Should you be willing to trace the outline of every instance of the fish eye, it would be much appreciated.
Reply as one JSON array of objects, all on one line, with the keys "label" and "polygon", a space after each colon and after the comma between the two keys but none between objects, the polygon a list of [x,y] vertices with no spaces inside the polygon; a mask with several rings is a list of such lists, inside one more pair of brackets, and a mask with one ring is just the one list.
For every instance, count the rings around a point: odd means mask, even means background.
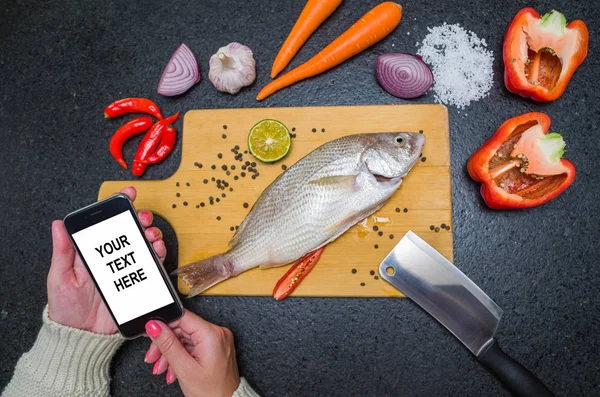
[{"label": "fish eye", "polygon": [[404,147],[406,144],[406,139],[401,136],[397,136],[395,139],[395,141],[400,147]]}]

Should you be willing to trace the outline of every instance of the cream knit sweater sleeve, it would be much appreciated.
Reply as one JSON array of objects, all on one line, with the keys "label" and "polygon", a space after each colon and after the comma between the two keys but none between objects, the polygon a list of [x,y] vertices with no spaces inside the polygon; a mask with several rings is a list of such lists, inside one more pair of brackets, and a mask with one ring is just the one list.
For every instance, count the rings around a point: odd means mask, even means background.
[{"label": "cream knit sweater sleeve", "polygon": [[[17,363],[13,377],[3,392],[1,397],[23,397],[62,396],[66,397],[85,396],[109,396],[109,371],[110,361],[124,340],[119,334],[109,335],[102,335],[65,326],[52,321],[48,315],[47,306],[43,313],[43,325],[31,350],[23,355]],[[259,397],[251,388],[243,377],[239,386],[232,397]]]},{"label": "cream knit sweater sleeve", "polygon": [[102,335],[61,325],[51,320],[48,315],[47,305],[43,313],[43,325],[31,350],[23,355],[17,363],[13,377],[3,393],[2,397],[49,396],[109,396],[109,367],[111,359],[124,340],[119,334],[109,335]]}]

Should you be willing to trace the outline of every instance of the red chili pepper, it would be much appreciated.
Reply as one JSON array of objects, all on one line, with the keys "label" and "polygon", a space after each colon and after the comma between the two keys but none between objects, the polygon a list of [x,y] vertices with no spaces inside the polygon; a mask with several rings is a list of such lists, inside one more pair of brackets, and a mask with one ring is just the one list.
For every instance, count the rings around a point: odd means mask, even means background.
[{"label": "red chili pepper", "polygon": [[123,156],[122,149],[123,145],[128,139],[149,129],[152,125],[152,118],[145,116],[143,117],[137,118],[128,122],[118,129],[113,135],[110,142],[110,152],[117,162],[126,169],[128,168]]},{"label": "red chili pepper", "polygon": [[277,301],[282,300],[288,296],[299,284],[303,280],[318,261],[325,247],[325,246],[317,250],[307,254],[295,263],[277,283],[272,294]]},{"label": "red chili pepper", "polygon": [[105,118],[112,118],[131,113],[143,113],[151,115],[162,121],[163,117],[157,105],[149,99],[141,98],[126,98],[114,102],[107,106],[104,112]]},{"label": "red chili pepper", "polygon": [[517,13],[506,32],[503,48],[503,56],[505,68],[505,85],[509,91],[539,101],[552,101],[561,96],[573,74],[586,57],[588,50],[588,31],[584,22],[580,20],[573,21],[567,25],[564,15],[554,10],[547,13],[541,17],[533,8],[524,8]]},{"label": "red chili pepper", "polygon": [[154,152],[160,141],[164,132],[168,126],[177,120],[180,114],[179,112],[174,115],[155,123],[145,135],[135,155],[132,170],[133,175],[142,176],[148,164],[141,163],[144,161]]},{"label": "red chili pepper", "polygon": [[493,209],[514,209],[534,207],[549,201],[556,197],[574,182],[576,171],[575,167],[570,161],[561,158],[564,152],[565,144],[560,134],[548,132],[550,125],[550,118],[543,113],[532,112],[511,118],[503,123],[492,137],[469,159],[467,167],[470,175],[476,181],[481,182],[481,193],[486,204]]},{"label": "red chili pepper", "polygon": [[164,132],[161,140],[157,150],[145,160],[139,161],[143,164],[153,164],[158,163],[167,157],[170,153],[174,147],[176,140],[176,132],[174,128],[169,125]]}]

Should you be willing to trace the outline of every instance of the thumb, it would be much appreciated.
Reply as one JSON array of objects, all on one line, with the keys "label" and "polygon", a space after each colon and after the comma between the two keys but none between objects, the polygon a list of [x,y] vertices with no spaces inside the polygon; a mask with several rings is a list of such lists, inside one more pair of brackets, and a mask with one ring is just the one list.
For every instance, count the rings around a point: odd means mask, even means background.
[{"label": "thumb", "polygon": [[52,230],[53,250],[51,266],[50,272],[55,274],[60,275],[68,271],[72,270],[75,256],[75,251],[62,221],[57,220],[52,223]]},{"label": "thumb", "polygon": [[193,370],[198,363],[188,352],[171,329],[164,323],[160,321],[150,320],[145,325],[146,332],[153,342],[158,348],[178,377],[185,377],[186,372]]}]

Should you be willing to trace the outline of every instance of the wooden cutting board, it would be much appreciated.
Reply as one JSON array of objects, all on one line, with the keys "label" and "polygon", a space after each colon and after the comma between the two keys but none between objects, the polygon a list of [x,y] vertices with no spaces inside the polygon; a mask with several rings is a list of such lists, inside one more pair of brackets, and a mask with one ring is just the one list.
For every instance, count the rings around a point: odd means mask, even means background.
[{"label": "wooden cutting board", "polygon": [[[183,123],[181,165],[173,176],[165,180],[105,181],[100,188],[99,198],[105,198],[132,184],[139,191],[135,207],[150,209],[168,221],[176,232],[179,246],[179,266],[226,251],[235,226],[240,224],[262,191],[283,171],[282,166],[289,166],[325,142],[345,135],[368,132],[423,131],[426,141],[421,159],[406,178],[400,188],[384,207],[366,221],[366,226],[354,226],[326,248],[318,264],[294,292],[293,296],[386,297],[404,296],[376,275],[379,264],[409,228],[422,237],[452,261],[452,235],[449,139],[447,108],[440,105],[387,105],[371,106],[277,108],[195,110],[186,112]],[[284,159],[274,164],[263,164],[244,152],[249,130],[256,122],[269,118],[279,120],[287,126],[293,135],[291,151]],[[290,266],[262,270],[257,268],[221,283],[206,291],[207,295],[271,295],[274,285]],[[255,162],[258,175],[254,180],[246,169],[246,177],[240,177],[245,161]],[[212,179],[226,181],[229,185],[222,191]],[[241,162],[235,159],[236,144],[243,158]],[[187,294],[186,285],[179,283],[180,292]],[[213,205],[209,204],[209,196],[214,198]]]}]

